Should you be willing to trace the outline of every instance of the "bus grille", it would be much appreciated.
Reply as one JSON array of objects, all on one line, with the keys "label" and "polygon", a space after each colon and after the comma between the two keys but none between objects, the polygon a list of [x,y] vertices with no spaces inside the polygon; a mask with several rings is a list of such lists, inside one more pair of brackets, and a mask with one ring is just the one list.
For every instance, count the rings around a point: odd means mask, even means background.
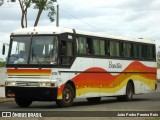
[{"label": "bus grille", "polygon": [[8,77],[6,81],[9,81],[7,82],[11,81],[15,81],[16,82],[16,86],[24,86],[25,88],[25,86],[29,87],[33,86],[31,87],[35,86],[33,87],[38,87],[40,84],[40,82],[49,82],[50,80],[50,76],[46,75],[47,76],[42,75],[44,76],[38,75],[33,75],[35,76],[31,75],[33,76],[27,75],[8,75]]},{"label": "bus grille", "polygon": [[17,86],[39,86],[39,82],[29,82],[20,81],[16,82],[17,84]]}]

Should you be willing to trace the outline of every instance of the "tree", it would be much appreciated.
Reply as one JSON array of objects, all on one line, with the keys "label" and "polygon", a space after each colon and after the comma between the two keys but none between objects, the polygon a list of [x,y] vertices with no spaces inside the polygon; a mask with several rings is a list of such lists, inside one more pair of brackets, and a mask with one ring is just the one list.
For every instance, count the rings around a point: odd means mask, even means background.
[{"label": "tree", "polygon": [[55,11],[54,2],[56,2],[56,0],[35,0],[35,4],[34,8],[39,10],[38,11],[38,12],[35,23],[34,22],[34,26],[37,26],[38,24],[38,22],[43,11],[44,10],[48,10],[48,16],[51,22],[55,21],[54,20]]},{"label": "tree", "polygon": [[31,0],[19,0],[19,2],[21,9],[22,14],[21,19],[21,26],[22,28],[27,27],[27,11],[31,4]]},{"label": "tree", "polygon": [[[27,17],[28,7],[29,9],[32,5],[33,7],[33,8],[38,10],[38,11],[34,25],[35,26],[37,26],[41,15],[43,11],[48,11],[48,16],[51,22],[53,22],[55,20],[54,17],[56,12],[55,10],[54,3],[58,1],[56,0],[18,0],[21,10],[22,13],[21,18],[21,27],[23,28],[27,27]],[[16,2],[16,0],[11,0],[11,2]]]},{"label": "tree", "polygon": [[0,6],[3,5],[4,0],[0,0]]}]

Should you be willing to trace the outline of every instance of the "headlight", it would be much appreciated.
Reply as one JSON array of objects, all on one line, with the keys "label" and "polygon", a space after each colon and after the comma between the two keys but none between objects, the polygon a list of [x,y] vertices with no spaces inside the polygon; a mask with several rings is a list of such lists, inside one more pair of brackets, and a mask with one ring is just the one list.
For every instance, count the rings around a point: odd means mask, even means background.
[{"label": "headlight", "polygon": [[41,82],[40,85],[40,87],[50,87],[51,85],[51,83],[47,82]]},{"label": "headlight", "polygon": [[15,82],[6,82],[6,86],[16,86],[18,84]]}]

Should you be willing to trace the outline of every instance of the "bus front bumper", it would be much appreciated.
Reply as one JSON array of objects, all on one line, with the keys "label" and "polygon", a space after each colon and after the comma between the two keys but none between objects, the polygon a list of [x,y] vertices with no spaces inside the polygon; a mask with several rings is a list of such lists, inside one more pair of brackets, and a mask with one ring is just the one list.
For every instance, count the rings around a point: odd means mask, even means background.
[{"label": "bus front bumper", "polygon": [[7,98],[12,98],[16,97],[29,98],[33,101],[53,101],[57,100],[57,98],[58,88],[46,87],[24,87],[10,86],[6,86],[5,89],[5,94]]}]

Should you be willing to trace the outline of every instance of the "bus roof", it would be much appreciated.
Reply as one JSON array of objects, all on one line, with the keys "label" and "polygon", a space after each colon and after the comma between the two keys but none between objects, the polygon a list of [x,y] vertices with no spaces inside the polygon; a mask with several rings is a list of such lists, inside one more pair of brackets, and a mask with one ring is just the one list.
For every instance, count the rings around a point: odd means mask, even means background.
[{"label": "bus roof", "polygon": [[[46,26],[42,26],[40,27],[36,27],[22,28],[17,30],[11,33],[13,34],[10,35],[24,35],[37,34],[41,35],[39,34],[55,34],[70,33],[74,33],[73,31],[74,29],[62,27],[54,27]],[[120,40],[131,41],[145,43],[155,44],[155,40],[152,40],[140,38],[130,38],[123,36],[118,36],[106,34],[102,34],[94,32],[85,31],[79,30],[75,30],[76,34],[78,34],[90,36],[105,38],[116,39]]]}]

